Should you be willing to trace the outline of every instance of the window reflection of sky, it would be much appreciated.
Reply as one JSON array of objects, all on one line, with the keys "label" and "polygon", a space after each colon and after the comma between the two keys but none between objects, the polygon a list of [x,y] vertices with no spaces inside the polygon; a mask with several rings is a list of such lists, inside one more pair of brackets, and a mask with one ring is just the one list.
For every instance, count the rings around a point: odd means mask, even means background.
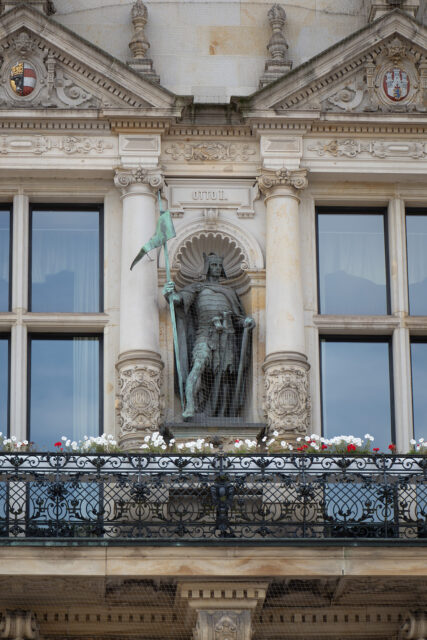
[{"label": "window reflection of sky", "polygon": [[318,217],[319,286],[319,306],[322,314],[339,314],[382,315],[387,313],[387,297],[384,232],[384,216],[379,214],[334,214],[320,213]]},{"label": "window reflection of sky", "polygon": [[406,215],[407,242],[408,281],[409,285],[409,307],[411,315],[427,315],[427,216],[419,215]]},{"label": "window reflection of sky", "polygon": [[324,436],[330,438],[335,436],[349,434],[363,438],[367,432],[376,438],[373,445],[386,452],[391,441],[391,408],[389,368],[389,344],[385,342],[352,342],[321,340],[322,393],[323,429]]},{"label": "window reflection of sky", "polygon": [[99,435],[99,342],[97,338],[75,338],[73,339],[32,339],[31,344],[31,374],[30,439],[43,449],[52,449],[55,442],[65,435],[75,440],[79,440],[85,435]]},{"label": "window reflection of sky", "polygon": [[32,311],[45,312],[99,312],[99,211],[49,211],[33,210],[32,218]]},{"label": "window reflection of sky", "polygon": [[0,210],[0,311],[9,311],[9,274],[10,252],[10,212],[7,210]]},{"label": "window reflection of sky", "polygon": [[412,380],[413,403],[414,423],[414,437],[418,440],[421,436],[427,441],[427,343],[413,342],[411,346]]}]

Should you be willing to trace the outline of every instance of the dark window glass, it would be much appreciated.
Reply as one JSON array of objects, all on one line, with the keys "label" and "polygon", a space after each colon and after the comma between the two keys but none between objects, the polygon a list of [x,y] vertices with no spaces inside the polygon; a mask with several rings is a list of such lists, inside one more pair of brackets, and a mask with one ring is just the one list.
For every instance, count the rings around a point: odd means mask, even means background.
[{"label": "dark window glass", "polygon": [[10,308],[9,302],[10,296],[10,243],[11,235],[10,231],[11,217],[10,210],[0,209],[0,311],[8,311]]},{"label": "dark window glass", "polygon": [[411,345],[412,381],[413,410],[414,430],[414,438],[418,440],[421,437],[427,440],[427,342],[417,342],[413,341]]},{"label": "dark window glass", "polygon": [[38,312],[100,312],[100,210],[53,210],[36,208],[32,210],[31,278],[31,310]]},{"label": "dark window glass", "polygon": [[363,439],[367,432],[375,438],[373,447],[380,447],[382,451],[388,451],[388,446],[393,440],[390,374],[390,346],[388,341],[343,341],[323,338],[321,342],[322,403],[323,423],[323,433],[325,437],[330,438],[341,435],[353,435]]},{"label": "dark window glass", "polygon": [[9,412],[9,341],[8,337],[0,337],[0,431],[5,438],[8,434]]},{"label": "dark window glass", "polygon": [[388,302],[385,251],[385,235],[384,231],[385,219],[384,214],[348,213],[334,213],[318,212],[318,247],[319,313],[330,314],[381,315],[388,313]]},{"label": "dark window glass", "polygon": [[42,448],[52,449],[54,444],[64,435],[77,442],[85,436],[99,435],[101,426],[100,368],[100,337],[62,337],[49,339],[33,336],[30,340],[30,396],[29,419],[29,438]]},{"label": "dark window glass", "polygon": [[409,286],[409,307],[411,315],[427,315],[427,215],[406,215],[407,244],[408,280]]}]

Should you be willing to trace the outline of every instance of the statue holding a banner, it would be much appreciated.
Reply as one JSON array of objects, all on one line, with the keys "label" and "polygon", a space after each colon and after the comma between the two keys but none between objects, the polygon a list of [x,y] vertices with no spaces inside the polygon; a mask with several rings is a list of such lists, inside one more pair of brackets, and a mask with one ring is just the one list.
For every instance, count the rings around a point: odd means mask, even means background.
[{"label": "statue holding a banner", "polygon": [[177,293],[173,282],[167,282],[163,291],[166,298],[175,308],[179,349],[179,367],[185,392],[185,408],[182,415],[185,421],[197,415],[204,417],[238,417],[244,402],[251,347],[251,332],[255,325],[255,321],[246,315],[238,295],[232,288],[219,282],[221,278],[226,279],[222,258],[214,253],[204,254],[204,281],[191,283]]},{"label": "statue holding a banner", "polygon": [[175,358],[178,388],[181,401],[183,419],[188,420],[197,415],[204,417],[237,418],[244,403],[251,348],[251,332],[255,326],[255,321],[246,315],[239,297],[233,288],[219,282],[226,277],[222,258],[214,253],[204,254],[204,281],[192,283],[177,293],[171,277],[167,242],[176,235],[169,210],[163,212],[159,193],[159,204],[160,214],[155,233],[143,246],[131,264],[131,270],[146,254],[162,246],[164,250],[167,281],[162,292],[169,304],[173,331]]}]

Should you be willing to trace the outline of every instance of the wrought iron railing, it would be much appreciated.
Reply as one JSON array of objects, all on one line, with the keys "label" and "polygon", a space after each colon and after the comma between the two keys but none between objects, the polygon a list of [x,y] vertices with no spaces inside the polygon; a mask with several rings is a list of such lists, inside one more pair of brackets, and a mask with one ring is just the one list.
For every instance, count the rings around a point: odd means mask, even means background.
[{"label": "wrought iron railing", "polygon": [[0,453],[0,544],[29,539],[99,540],[117,542],[134,540],[141,544],[210,542],[251,543],[283,542],[304,539],[314,541],[341,539],[419,541],[427,539],[427,456],[383,456],[271,455],[263,454],[191,456],[186,455],[130,454],[18,454]]}]

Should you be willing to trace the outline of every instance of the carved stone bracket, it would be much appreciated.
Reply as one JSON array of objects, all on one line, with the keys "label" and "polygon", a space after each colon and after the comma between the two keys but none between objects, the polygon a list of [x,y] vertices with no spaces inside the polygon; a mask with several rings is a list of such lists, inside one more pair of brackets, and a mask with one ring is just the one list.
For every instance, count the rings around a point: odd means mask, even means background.
[{"label": "carved stone bracket", "polygon": [[163,187],[164,182],[163,175],[160,168],[147,168],[140,166],[133,169],[117,169],[114,179],[115,186],[125,192],[130,187],[133,185],[146,185],[155,193]]},{"label": "carved stone bracket", "polygon": [[305,434],[310,427],[311,419],[311,402],[309,390],[309,366],[304,356],[297,354],[273,354],[268,356],[264,364],[265,378],[265,400],[264,409],[270,431],[278,431],[281,436],[291,439],[298,435]]},{"label": "carved stone bracket", "polygon": [[197,611],[197,617],[193,635],[194,640],[250,640],[252,636],[252,614],[258,605],[263,603],[266,595],[268,583],[234,582],[230,583],[196,582],[179,584],[179,590],[181,598],[187,601],[188,609]]},{"label": "carved stone bracket", "polygon": [[35,616],[31,611],[19,610],[8,610],[5,615],[0,618],[0,638],[11,640],[37,640],[39,637],[39,628]]},{"label": "carved stone bracket", "polygon": [[407,640],[424,640],[427,636],[427,610],[416,610],[408,613],[408,614],[400,630],[399,638]]},{"label": "carved stone bracket", "polygon": [[307,170],[303,169],[293,170],[289,170],[284,168],[277,170],[269,170],[263,169],[257,177],[258,186],[261,192],[265,196],[270,195],[270,191],[276,187],[292,187],[293,189],[300,190],[306,188],[308,184],[307,175]]},{"label": "carved stone bracket", "polygon": [[120,434],[119,438],[122,446],[127,449],[137,448],[142,442],[145,435],[158,430],[161,422],[164,406],[162,391],[162,371],[163,365],[157,354],[142,354],[138,353],[132,354],[122,354],[117,365],[118,373],[118,390],[116,402],[116,408]]}]

